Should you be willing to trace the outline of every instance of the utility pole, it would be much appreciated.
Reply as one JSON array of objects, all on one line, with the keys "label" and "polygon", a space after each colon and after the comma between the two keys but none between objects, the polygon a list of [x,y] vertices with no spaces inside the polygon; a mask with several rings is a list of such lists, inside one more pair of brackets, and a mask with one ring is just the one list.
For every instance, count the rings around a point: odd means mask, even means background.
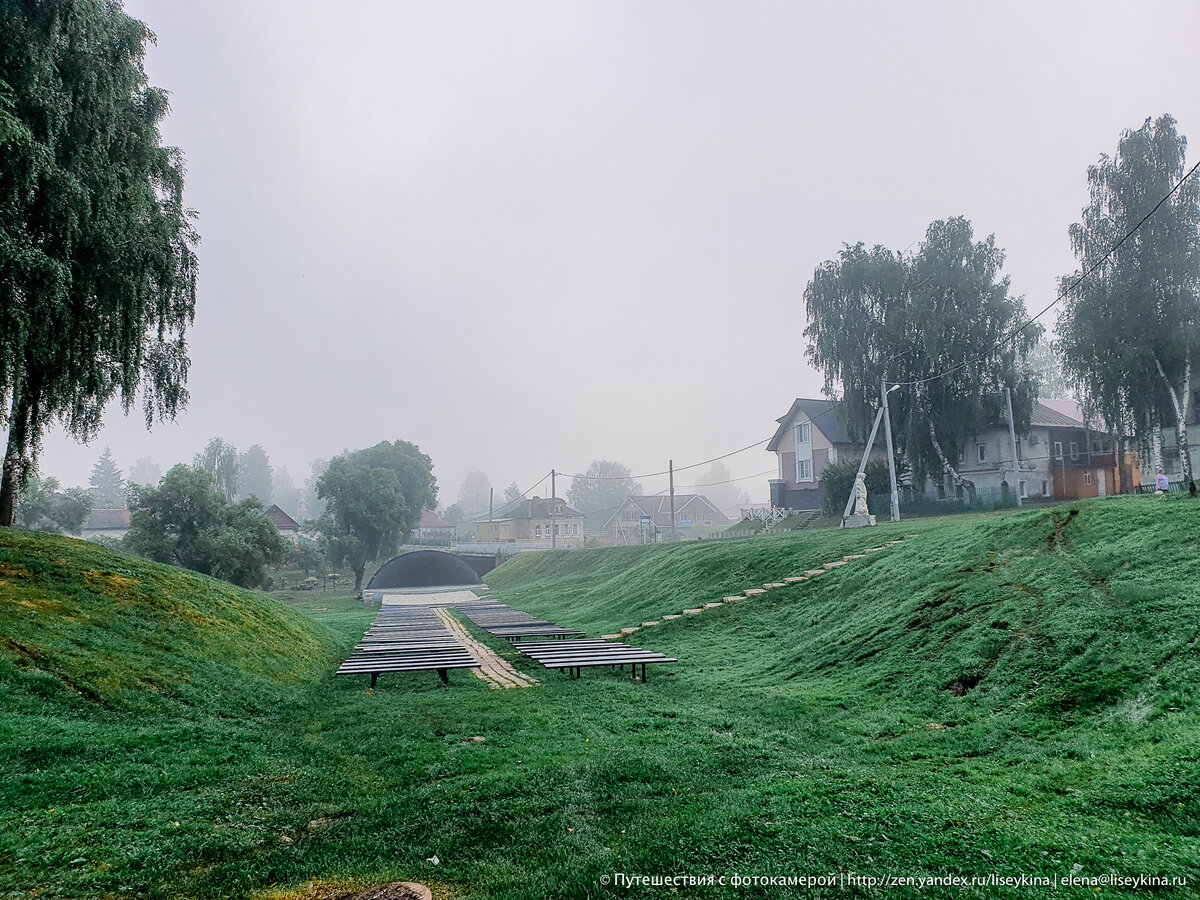
[{"label": "utility pole", "polygon": [[900,522],[898,492],[889,409],[888,404],[888,390],[884,379],[881,377],[881,390],[883,417],[885,428],[886,447],[888,459],[891,507],[891,517],[893,522]]},{"label": "utility pole", "polygon": [[1006,384],[1004,391],[1009,425],[1011,450],[1013,461],[1015,483],[1013,486],[1016,496],[1018,509],[1022,507],[1019,472],[1019,461],[1017,457],[1015,430],[1010,390]]},{"label": "utility pole", "polygon": [[669,475],[670,497],[671,525],[671,529],[672,543],[677,540],[675,509],[675,498],[673,478],[673,460],[669,460]]},{"label": "utility pole", "polygon": [[488,520],[490,524],[493,520],[494,494],[494,488],[489,488],[489,516]]},{"label": "utility pole", "polygon": [[557,528],[556,517],[556,491],[555,482],[556,472],[552,469],[551,475],[552,481],[551,515],[552,549],[556,549]]}]

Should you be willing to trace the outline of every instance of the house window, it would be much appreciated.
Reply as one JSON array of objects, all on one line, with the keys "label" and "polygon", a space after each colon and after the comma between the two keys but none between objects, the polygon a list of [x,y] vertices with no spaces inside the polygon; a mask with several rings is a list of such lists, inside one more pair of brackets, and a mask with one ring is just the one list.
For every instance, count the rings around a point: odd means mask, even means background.
[{"label": "house window", "polygon": [[1048,485],[1048,481],[1044,480],[1042,482],[1042,496],[1049,496]]},{"label": "house window", "polygon": [[1060,461],[1063,457],[1063,446],[1061,441],[1055,441],[1053,445],[1054,449],[1054,454],[1053,458]]},{"label": "house window", "polygon": [[812,464],[812,460],[799,460],[797,464],[798,481],[803,482],[809,482],[813,481]]},{"label": "house window", "polygon": [[502,524],[501,527],[501,531],[506,533],[510,530],[508,524]]},{"label": "house window", "polygon": [[811,442],[811,422],[805,422],[797,424],[797,441],[800,443],[807,443]]},{"label": "house window", "polygon": [[960,449],[958,456],[958,460],[960,464],[965,462],[965,449]]},{"label": "house window", "polygon": [[836,465],[837,461],[837,452],[836,447],[831,446],[828,452],[828,461],[830,465]]},{"label": "house window", "polygon": [[542,528],[540,524],[535,526],[535,536],[541,537],[542,533]]},{"label": "house window", "polygon": [[1084,471],[1084,485],[1092,485],[1092,473],[1089,471]]},{"label": "house window", "polygon": [[1020,497],[1024,498],[1028,498],[1027,487],[1027,481],[1019,481],[1019,493]]},{"label": "house window", "polygon": [[1078,443],[1073,441],[1069,443],[1070,451],[1070,456],[1072,461],[1078,460]]},{"label": "house window", "polygon": [[1016,450],[1017,460],[1019,461],[1023,459],[1022,454],[1022,443],[1020,439],[1016,440]]},{"label": "house window", "polygon": [[986,448],[986,444],[981,443],[977,445],[977,460],[979,463],[983,463],[987,461]]}]

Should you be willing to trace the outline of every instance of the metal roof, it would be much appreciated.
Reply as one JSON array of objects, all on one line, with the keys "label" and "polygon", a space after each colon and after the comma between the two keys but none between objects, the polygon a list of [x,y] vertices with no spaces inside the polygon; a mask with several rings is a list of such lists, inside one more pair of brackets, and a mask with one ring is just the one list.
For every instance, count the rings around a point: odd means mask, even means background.
[{"label": "metal roof", "polygon": [[777,420],[779,427],[765,449],[770,452],[776,452],[783,437],[794,423],[808,421],[832,444],[845,444],[852,443],[840,419],[839,413],[841,402],[823,399],[797,398],[786,415]]}]

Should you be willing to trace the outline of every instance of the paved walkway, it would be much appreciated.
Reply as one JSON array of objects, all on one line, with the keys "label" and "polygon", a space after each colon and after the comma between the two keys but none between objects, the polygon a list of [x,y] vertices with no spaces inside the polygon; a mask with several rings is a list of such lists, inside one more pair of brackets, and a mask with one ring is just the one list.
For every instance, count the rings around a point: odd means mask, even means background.
[{"label": "paved walkway", "polygon": [[529,687],[540,682],[532,677],[519,672],[487,646],[473,639],[459,621],[451,615],[446,608],[436,608],[432,610],[446,627],[463,645],[475,660],[480,663],[480,668],[472,670],[476,676],[487,682],[492,689]]}]

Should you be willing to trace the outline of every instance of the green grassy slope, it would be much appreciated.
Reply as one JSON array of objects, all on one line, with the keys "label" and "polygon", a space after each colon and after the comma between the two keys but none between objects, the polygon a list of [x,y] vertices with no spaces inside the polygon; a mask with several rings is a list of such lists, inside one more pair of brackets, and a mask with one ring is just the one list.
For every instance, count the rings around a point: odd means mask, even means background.
[{"label": "green grassy slope", "polygon": [[884,541],[917,533],[904,543],[819,578],[728,607],[641,631],[631,641],[656,644],[715,640],[754,661],[738,663],[738,674],[762,682],[831,677],[909,700],[970,693],[970,704],[1030,706],[1060,718],[1127,703],[1132,716],[1144,719],[1181,707],[1197,678],[1197,637],[1200,629],[1200,507],[1181,499],[1130,498],[1018,513],[925,521],[854,531],[825,531],[741,541],[519,556],[487,577],[496,597],[559,622],[597,630],[615,630],[791,575]]},{"label": "green grassy slope", "polygon": [[[424,880],[443,898],[661,897],[663,887],[604,888],[600,878],[619,872],[651,875],[982,874],[1150,874],[1190,878],[1190,886],[1156,895],[1196,897],[1200,868],[1200,560],[1200,506],[1182,498],[1111,499],[1067,508],[675,546],[521,555],[487,577],[497,595],[517,607],[600,633],[677,612],[912,532],[920,536],[807,582],[639,632],[631,642],[679,656],[680,663],[652,668],[645,686],[615,672],[590,670],[577,680],[539,669],[496,640],[488,642],[544,683],[530,690],[492,691],[467,672],[452,672],[446,689],[430,674],[384,676],[372,695],[363,678],[334,678],[335,659],[349,650],[374,615],[348,598],[297,594],[287,605],[71,542],[0,533],[0,639],[39,648],[47,669],[10,653],[0,672],[0,896],[300,897],[310,882]],[[197,616],[241,623],[212,646],[196,636],[203,627],[153,605],[171,578],[170,602]],[[68,569],[136,579],[148,598],[132,609]],[[678,897],[790,897],[780,887],[678,887]],[[997,888],[888,889],[887,896],[996,897]],[[879,887],[799,891],[802,896],[879,897]],[[1091,887],[1058,891],[1054,897],[1097,896]],[[32,625],[20,598],[44,606]],[[1003,895],[1046,897],[1042,888]],[[20,582],[45,593],[9,590]]]},{"label": "green grassy slope", "polygon": [[57,697],[75,697],[94,705],[155,711],[179,705],[210,708],[222,703],[242,707],[330,664],[333,641],[327,629],[267,598],[194,573],[130,557],[88,542],[0,528],[0,698],[9,703]]}]

